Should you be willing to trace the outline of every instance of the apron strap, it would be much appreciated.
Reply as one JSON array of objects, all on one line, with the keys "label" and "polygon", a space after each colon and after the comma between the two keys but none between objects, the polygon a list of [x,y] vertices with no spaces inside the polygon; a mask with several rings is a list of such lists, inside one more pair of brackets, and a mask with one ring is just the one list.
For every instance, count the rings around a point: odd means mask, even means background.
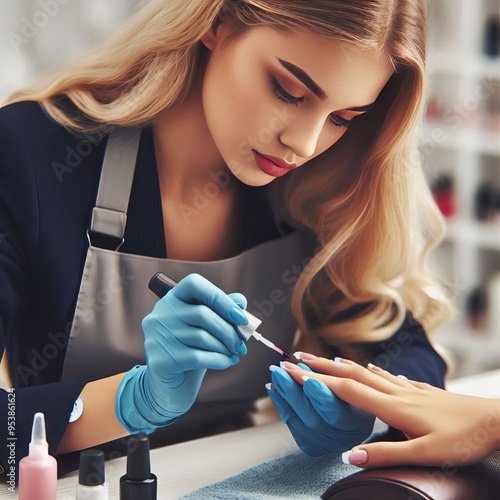
[{"label": "apron strap", "polygon": [[100,243],[96,246],[117,250],[123,242],[127,216],[127,211],[137,158],[141,133],[141,127],[132,128],[116,128],[109,136],[102,167],[96,203],[93,209],[89,238],[91,244],[93,244],[92,238]]}]

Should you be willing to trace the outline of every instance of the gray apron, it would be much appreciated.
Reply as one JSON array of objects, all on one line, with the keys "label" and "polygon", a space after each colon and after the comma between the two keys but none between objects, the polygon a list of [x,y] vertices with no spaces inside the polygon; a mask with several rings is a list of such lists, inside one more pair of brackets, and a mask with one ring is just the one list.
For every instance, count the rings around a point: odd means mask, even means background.
[{"label": "gray apron", "polygon": [[[305,231],[296,230],[290,234],[249,249],[234,257],[217,261],[199,262],[166,259],[123,253],[90,245],[88,249],[63,369],[63,380],[83,379],[87,381],[103,378],[128,370],[137,364],[145,364],[144,339],[140,322],[150,312],[158,299],[148,288],[148,283],[153,274],[160,271],[178,281],[190,273],[199,273],[226,292],[241,292],[247,297],[249,311],[264,321],[258,331],[287,352],[291,349],[297,323],[290,312],[290,296],[299,272],[312,252],[313,240]],[[186,421],[184,426],[177,423],[171,427],[178,441],[190,435],[188,427],[208,425],[223,418],[250,411],[254,400],[266,394],[264,385],[270,380],[269,366],[283,358],[252,338],[247,342],[248,354],[242,357],[239,364],[223,371],[209,370],[205,376],[195,406],[177,422]],[[117,129],[109,137],[103,164],[96,203],[92,216],[91,231],[111,236],[123,242],[128,204],[141,134],[141,129]]]}]

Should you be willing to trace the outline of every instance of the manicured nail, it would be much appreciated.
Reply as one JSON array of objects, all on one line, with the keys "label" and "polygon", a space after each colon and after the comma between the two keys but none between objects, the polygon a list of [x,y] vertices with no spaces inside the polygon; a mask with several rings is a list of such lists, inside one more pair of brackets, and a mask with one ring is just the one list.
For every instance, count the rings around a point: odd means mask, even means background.
[{"label": "manicured nail", "polygon": [[398,375],[396,376],[402,379],[407,380],[409,379],[405,376],[400,374],[401,375]]},{"label": "manicured nail", "polygon": [[335,364],[340,365],[356,365],[356,363],[350,360],[343,358],[339,357],[335,357],[333,361]]},{"label": "manicured nail", "polygon": [[355,451],[347,451],[342,454],[342,462],[345,464],[358,465],[362,465],[368,463],[368,453],[364,450],[359,450]]},{"label": "manicured nail", "polygon": [[265,383],[265,388],[268,390],[272,390],[272,385],[271,383],[267,383],[266,385]]},{"label": "manicured nail", "polygon": [[284,369],[295,370],[300,368],[296,365],[295,364],[283,361],[280,361],[280,367]]},{"label": "manicured nail", "polygon": [[298,351],[293,354],[293,355],[295,358],[305,360],[312,360],[317,359],[317,356],[314,355],[309,353],[305,353],[300,351]]},{"label": "manicured nail", "polygon": [[280,369],[281,368],[275,365],[270,365],[269,370],[272,372]]},{"label": "manicured nail", "polygon": [[379,367],[369,362],[367,366],[370,370],[379,372],[383,371],[382,368]]},{"label": "manicured nail", "polygon": [[234,306],[231,310],[230,312],[231,316],[238,324],[243,325],[247,325],[249,322],[249,320],[238,306]]},{"label": "manicured nail", "polygon": [[302,378],[301,376],[302,380],[306,381],[310,379],[312,377],[306,376],[302,376]]}]

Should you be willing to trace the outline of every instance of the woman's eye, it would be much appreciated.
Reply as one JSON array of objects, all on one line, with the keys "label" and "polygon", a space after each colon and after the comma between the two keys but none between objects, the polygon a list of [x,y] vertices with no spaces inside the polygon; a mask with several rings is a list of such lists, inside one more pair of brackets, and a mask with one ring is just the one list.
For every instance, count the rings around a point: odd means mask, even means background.
[{"label": "woman's eye", "polygon": [[273,77],[271,77],[271,84],[274,94],[281,100],[288,104],[292,104],[296,106],[300,103],[304,101],[304,97],[295,97],[291,95],[287,92],[284,89],[277,80]]},{"label": "woman's eye", "polygon": [[331,116],[331,120],[334,125],[338,127],[341,127],[348,128],[351,123],[352,120],[348,120],[344,118],[337,114],[332,114]]}]

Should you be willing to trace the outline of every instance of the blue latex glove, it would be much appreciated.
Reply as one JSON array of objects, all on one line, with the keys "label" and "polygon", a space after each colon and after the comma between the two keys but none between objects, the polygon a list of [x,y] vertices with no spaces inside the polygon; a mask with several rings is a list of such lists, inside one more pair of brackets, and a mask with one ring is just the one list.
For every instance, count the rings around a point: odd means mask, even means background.
[{"label": "blue latex glove", "polygon": [[[267,391],[281,418],[288,426],[299,448],[309,456],[320,456],[328,453],[348,450],[364,441],[372,433],[375,417],[370,414],[348,404],[337,397],[326,385],[319,381],[311,378],[306,381],[303,386],[295,382],[285,370],[279,369],[272,372],[272,382],[274,389]],[[300,368],[311,371],[307,365],[299,363]]]},{"label": "blue latex glove", "polygon": [[235,327],[249,322],[240,309],[246,307],[246,298],[240,294],[227,295],[209,281],[197,274],[191,274],[182,280],[160,300],[156,304],[152,312],[143,319],[142,324],[145,340],[146,366],[136,366],[127,373],[121,383],[117,392],[116,414],[123,426],[132,433],[151,433],[157,428],[170,424],[191,407],[197,395],[207,369],[222,370],[239,363],[238,354],[246,354],[247,350]]}]

